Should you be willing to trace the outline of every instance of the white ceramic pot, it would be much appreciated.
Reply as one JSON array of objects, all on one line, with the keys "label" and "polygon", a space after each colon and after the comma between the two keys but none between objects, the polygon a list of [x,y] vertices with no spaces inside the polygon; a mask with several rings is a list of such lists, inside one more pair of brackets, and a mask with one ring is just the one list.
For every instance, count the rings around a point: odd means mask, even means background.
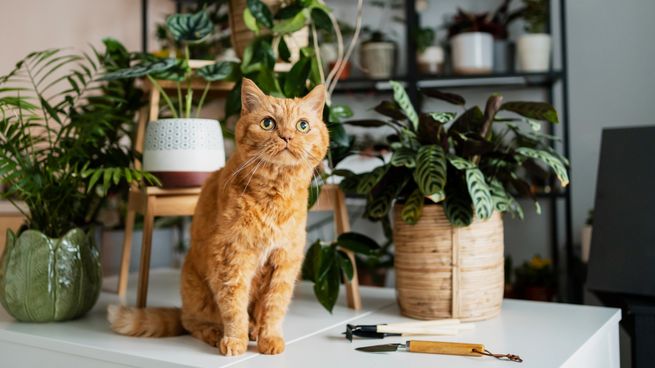
[{"label": "white ceramic pot", "polygon": [[517,42],[517,70],[525,72],[545,72],[550,70],[551,52],[552,44],[550,34],[539,33],[537,34],[525,34],[520,37]]},{"label": "white ceramic pot", "polygon": [[439,73],[443,71],[444,56],[444,52],[442,48],[438,46],[430,46],[425,49],[422,53],[418,54],[417,58],[417,62],[421,72],[425,74],[435,74]]},{"label": "white ceramic pot", "polygon": [[360,63],[368,77],[374,79],[388,79],[392,77],[394,73],[395,59],[395,44],[391,42],[386,42],[368,42],[361,45],[360,52]]},{"label": "white ceramic pot", "polygon": [[222,132],[218,121],[210,119],[162,119],[148,124],[143,155],[143,169],[157,176],[161,180],[164,187],[186,187],[201,186],[210,174],[224,166],[225,162],[225,156]]},{"label": "white ceramic pot", "polygon": [[490,73],[493,68],[493,38],[491,34],[480,32],[469,32],[456,35],[451,39],[452,57],[453,69],[456,74],[479,74]]}]

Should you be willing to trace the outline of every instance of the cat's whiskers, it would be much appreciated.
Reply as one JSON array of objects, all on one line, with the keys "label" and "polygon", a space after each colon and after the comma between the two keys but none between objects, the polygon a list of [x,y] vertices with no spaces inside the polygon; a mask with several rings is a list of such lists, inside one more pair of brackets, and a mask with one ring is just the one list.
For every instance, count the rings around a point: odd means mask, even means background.
[{"label": "cat's whiskers", "polygon": [[257,164],[251,171],[250,176],[242,192],[242,196],[245,193],[249,184],[256,172],[258,170],[262,163],[265,163],[265,160],[262,158],[260,158],[257,163]]},{"label": "cat's whiskers", "polygon": [[255,164],[257,160],[262,158],[264,153],[264,149],[263,149],[259,151],[254,155],[247,160],[242,163],[230,176],[228,180],[227,179],[225,183],[224,182],[223,189],[231,182],[236,178],[237,174],[252,164]]}]

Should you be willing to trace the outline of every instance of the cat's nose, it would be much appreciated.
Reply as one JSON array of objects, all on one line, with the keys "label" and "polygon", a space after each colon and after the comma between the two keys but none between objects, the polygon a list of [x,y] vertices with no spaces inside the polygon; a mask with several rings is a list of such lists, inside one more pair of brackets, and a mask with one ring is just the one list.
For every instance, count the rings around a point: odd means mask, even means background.
[{"label": "cat's nose", "polygon": [[279,134],[280,139],[281,139],[287,143],[289,143],[290,139],[291,141],[293,137],[289,134]]}]

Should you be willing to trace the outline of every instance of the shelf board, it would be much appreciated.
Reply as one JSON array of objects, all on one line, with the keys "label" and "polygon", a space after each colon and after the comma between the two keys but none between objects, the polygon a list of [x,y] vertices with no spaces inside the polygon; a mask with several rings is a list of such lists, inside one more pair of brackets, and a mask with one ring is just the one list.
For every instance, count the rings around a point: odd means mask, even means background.
[{"label": "shelf board", "polygon": [[[490,74],[464,75],[422,75],[418,77],[417,84],[419,88],[479,88],[505,86],[516,87],[543,87],[550,86],[562,78],[562,71],[550,71],[542,73],[512,73]],[[391,87],[387,79],[352,78],[339,81],[334,93],[391,93]],[[403,76],[389,78],[403,83],[407,83],[407,78]]]}]

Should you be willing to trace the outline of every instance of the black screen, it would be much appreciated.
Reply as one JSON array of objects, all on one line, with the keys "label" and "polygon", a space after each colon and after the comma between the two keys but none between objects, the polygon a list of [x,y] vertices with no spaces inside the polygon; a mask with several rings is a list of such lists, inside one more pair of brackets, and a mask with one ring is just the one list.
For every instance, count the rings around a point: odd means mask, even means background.
[{"label": "black screen", "polygon": [[608,129],[603,130],[598,174],[591,248],[589,261],[587,285],[590,290],[650,296],[655,296],[655,126],[634,128]]}]

